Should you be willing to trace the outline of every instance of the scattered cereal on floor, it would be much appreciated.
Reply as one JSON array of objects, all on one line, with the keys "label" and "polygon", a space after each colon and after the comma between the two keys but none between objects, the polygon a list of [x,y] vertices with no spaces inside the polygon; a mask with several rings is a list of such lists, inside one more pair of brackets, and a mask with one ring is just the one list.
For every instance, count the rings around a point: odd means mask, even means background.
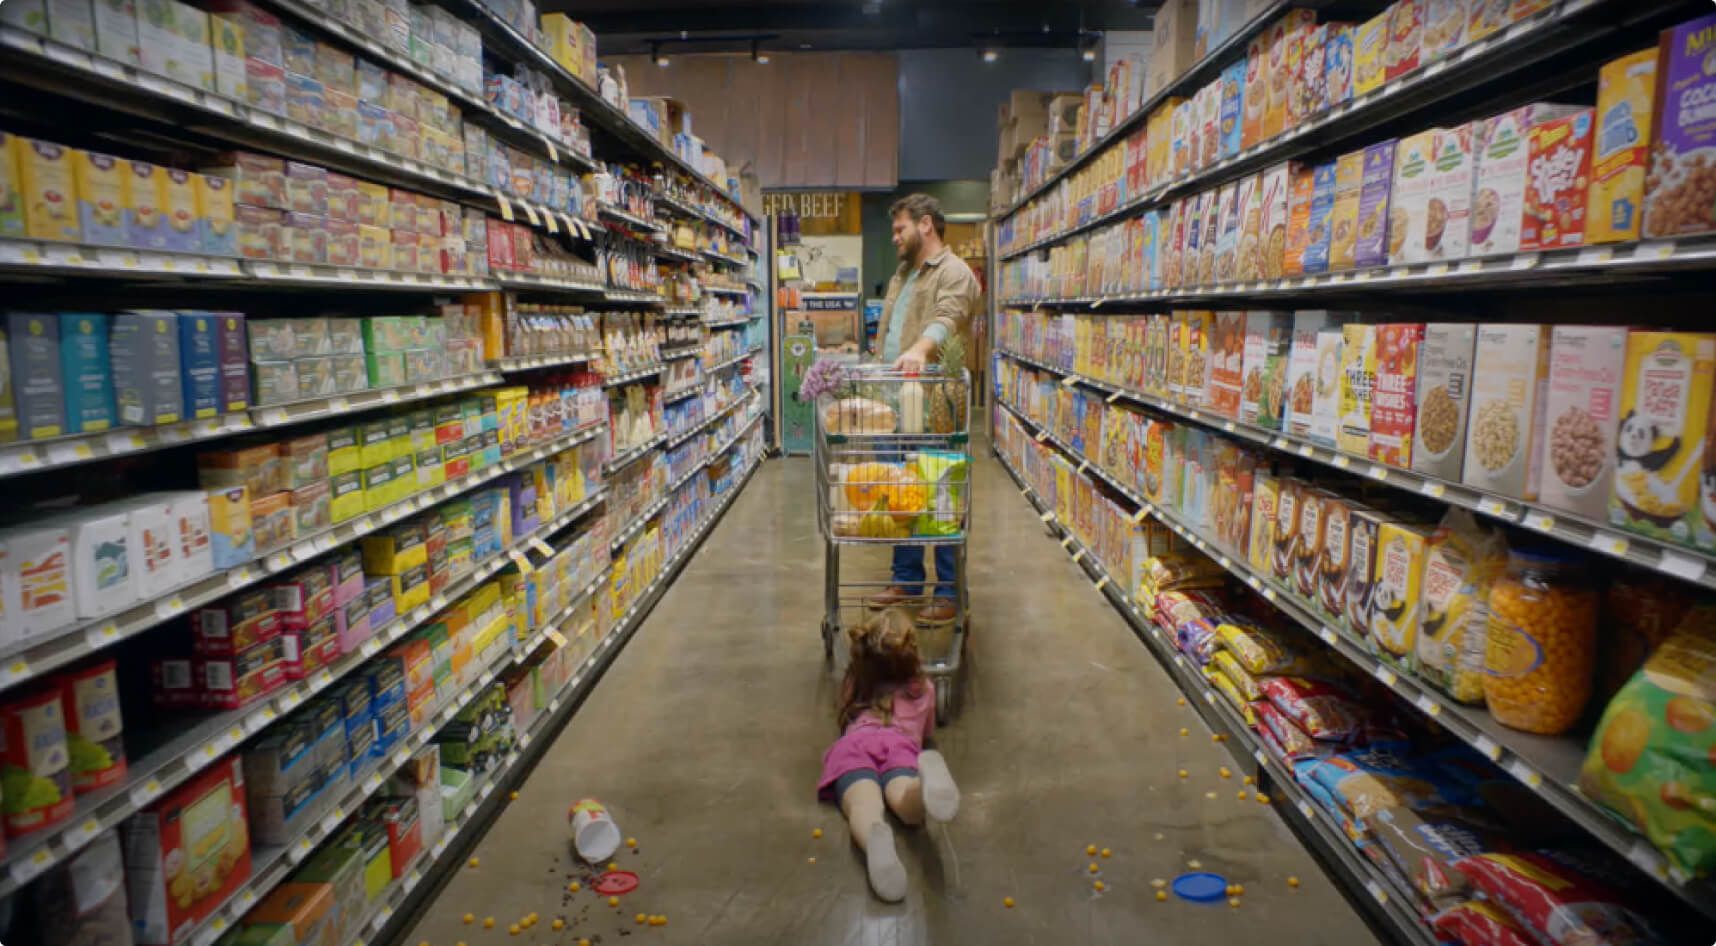
[{"label": "scattered cereal on floor", "polygon": [[823,836],[823,832],[821,828],[813,828],[812,835],[813,839],[819,839]]},{"label": "scattered cereal on floor", "polygon": [[514,923],[509,926],[508,931],[510,935],[516,936],[520,934],[521,928],[518,924]]},{"label": "scattered cereal on floor", "polygon": [[551,929],[557,931],[564,929],[565,925],[565,921],[561,918],[557,918],[551,922]]},{"label": "scattered cereal on floor", "polygon": [[592,946],[590,939],[586,938],[580,938],[578,941],[577,946]]},{"label": "scattered cereal on floor", "polygon": [[496,924],[495,918],[491,916],[485,918],[482,925],[486,929],[492,929]]},{"label": "scattered cereal on floor", "polygon": [[1248,786],[1254,784],[1254,776],[1247,775],[1242,778],[1242,783]]},{"label": "scattered cereal on floor", "polygon": [[807,858],[808,863],[814,865],[817,861],[816,857],[812,856]]},{"label": "scattered cereal on floor", "polygon": [[1187,861],[1187,865],[1190,869],[1195,870],[1201,869],[1201,862],[1195,859]]},{"label": "scattered cereal on floor", "polygon": [[1182,779],[1189,778],[1189,774],[1188,770],[1184,769],[1180,769],[1178,772],[1178,777]]},{"label": "scattered cereal on floor", "polygon": [[510,792],[509,797],[510,800],[516,800],[520,797],[520,793],[515,790]]},{"label": "scattered cereal on floor", "polygon": [[462,918],[462,922],[466,925],[470,925],[475,922],[475,915],[471,913],[466,913]]},{"label": "scattered cereal on floor", "polygon": [[1241,884],[1235,884],[1233,887],[1233,895],[1238,896],[1243,896],[1245,893],[1245,887]]},{"label": "scattered cereal on floor", "polygon": [[1100,855],[1104,858],[1110,858],[1112,855],[1112,850],[1106,847],[1101,849]]},{"label": "scattered cereal on floor", "polygon": [[1265,805],[1269,804],[1270,802],[1269,796],[1262,792],[1258,792],[1255,797],[1258,802]]},{"label": "scattered cereal on floor", "polygon": [[1099,864],[1093,862],[1088,865],[1088,871],[1093,874],[1098,873],[1100,869]]},{"label": "scattered cereal on floor", "polygon": [[1165,836],[1163,833],[1157,832],[1159,833],[1154,834],[1154,840],[1159,841],[1164,840]]},{"label": "scattered cereal on floor", "polygon": [[607,871],[611,872],[615,872],[619,869],[617,863],[611,861],[607,866]]},{"label": "scattered cereal on floor", "polygon": [[1183,696],[1177,699],[1177,706],[1186,706],[1186,700]]},{"label": "scattered cereal on floor", "polygon": [[1166,879],[1156,878],[1151,881],[1152,886],[1158,889],[1166,888],[1167,883]]},{"label": "scattered cereal on floor", "polygon": [[636,838],[627,838],[625,843],[628,848],[634,849],[638,847],[638,842]]},{"label": "scattered cereal on floor", "polygon": [[1233,908],[1238,908],[1241,904],[1240,898],[1236,897],[1229,897],[1228,902],[1229,906]]},{"label": "scattered cereal on floor", "polygon": [[1166,890],[1157,890],[1155,896],[1157,901],[1166,901],[1168,898],[1168,894]]},{"label": "scattered cereal on floor", "polygon": [[1098,850],[1097,846],[1094,844],[1088,844],[1084,852],[1089,856],[1093,856],[1097,854]]},{"label": "scattered cereal on floor", "polygon": [[1226,779],[1230,778],[1232,773],[1230,769],[1224,766],[1219,768],[1218,772],[1221,778]]},{"label": "scattered cereal on floor", "polygon": [[1094,881],[1093,887],[1095,891],[1100,893],[1106,889],[1105,883],[1100,880]]},{"label": "scattered cereal on floor", "polygon": [[1003,906],[1008,909],[1014,908],[1016,904],[1015,900],[1012,896],[1003,897]]},{"label": "scattered cereal on floor", "polygon": [[610,907],[618,907],[620,902],[618,896],[611,896],[607,898],[607,902]]},{"label": "scattered cereal on floor", "polygon": [[1179,732],[1180,737],[1185,737],[1189,736],[1189,728],[1182,727]]},{"label": "scattered cereal on floor", "polygon": [[1289,876],[1287,879],[1287,883],[1290,888],[1297,888],[1300,884],[1299,878],[1295,876]]},{"label": "scattered cereal on floor", "polygon": [[1247,800],[1249,796],[1247,792],[1242,790],[1237,793],[1238,800],[1243,801]]},{"label": "scattered cereal on floor", "polygon": [[647,914],[639,912],[635,915],[634,922],[639,925],[645,924],[649,918]]},{"label": "scattered cereal on floor", "polygon": [[468,864],[469,868],[478,868],[480,865],[480,859],[474,856],[469,859]]},{"label": "scattered cereal on floor", "polygon": [[569,892],[578,892],[581,888],[581,884],[576,881],[570,882],[567,888]]}]

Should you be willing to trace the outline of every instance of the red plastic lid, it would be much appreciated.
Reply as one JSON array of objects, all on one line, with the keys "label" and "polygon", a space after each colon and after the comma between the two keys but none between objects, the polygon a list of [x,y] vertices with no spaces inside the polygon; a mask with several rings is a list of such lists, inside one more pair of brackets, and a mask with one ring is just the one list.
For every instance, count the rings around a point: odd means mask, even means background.
[{"label": "red plastic lid", "polygon": [[628,871],[610,871],[604,873],[598,881],[593,885],[593,889],[604,895],[614,896],[627,894],[638,888],[640,882],[638,877],[635,873]]}]

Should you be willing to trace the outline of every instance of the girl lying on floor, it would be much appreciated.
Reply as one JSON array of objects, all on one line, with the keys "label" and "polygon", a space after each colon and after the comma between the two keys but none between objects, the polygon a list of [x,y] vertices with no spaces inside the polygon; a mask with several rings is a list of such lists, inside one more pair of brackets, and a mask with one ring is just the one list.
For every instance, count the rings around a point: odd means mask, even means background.
[{"label": "girl lying on floor", "polygon": [[904,899],[908,880],[883,810],[891,811],[906,825],[917,826],[927,818],[946,823],[958,813],[959,793],[941,753],[922,747],[935,727],[935,689],[921,670],[914,622],[907,612],[890,607],[849,630],[852,657],[841,689],[837,720],[843,733],[825,753],[818,791],[820,799],[838,803],[847,820],[854,843],[865,852],[870,885],[879,898],[893,903]]}]

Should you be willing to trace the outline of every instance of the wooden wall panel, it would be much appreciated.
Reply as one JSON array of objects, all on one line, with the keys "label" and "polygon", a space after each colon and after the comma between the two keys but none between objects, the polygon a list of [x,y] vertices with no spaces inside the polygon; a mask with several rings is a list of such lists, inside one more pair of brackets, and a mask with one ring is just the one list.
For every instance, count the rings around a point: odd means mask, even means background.
[{"label": "wooden wall panel", "polygon": [[604,57],[625,67],[633,96],[667,95],[683,101],[692,111],[694,132],[725,158],[730,169],[753,165],[764,188],[895,188],[899,162],[899,103],[897,58],[891,53],[774,54],[772,64],[760,65],[743,56],[672,56],[671,66],[661,69],[642,56]]}]

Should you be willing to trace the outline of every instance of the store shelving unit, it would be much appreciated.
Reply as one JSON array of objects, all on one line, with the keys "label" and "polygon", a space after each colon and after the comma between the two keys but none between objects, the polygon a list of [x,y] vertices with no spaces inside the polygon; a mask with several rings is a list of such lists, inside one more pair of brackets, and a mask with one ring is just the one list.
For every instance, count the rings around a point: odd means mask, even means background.
[{"label": "store shelving unit", "polygon": [[[107,138],[118,147],[193,157],[241,148],[311,164],[473,208],[555,237],[587,243],[640,230],[659,241],[663,225],[612,205],[593,208],[602,223],[509,192],[463,172],[352,139],[9,25],[0,26],[0,84],[15,115],[52,114],[37,124],[67,127],[70,141]],[[695,316],[703,309],[591,277],[583,279],[508,272],[435,274],[0,237],[0,282],[29,299],[76,296],[88,308],[117,309],[171,296],[173,305],[219,304],[244,310],[247,298],[304,300],[303,311],[346,294],[369,301],[444,302],[466,293],[500,292],[589,308],[620,307]],[[210,946],[305,860],[473,699],[540,646],[575,646],[589,651],[568,685],[550,701],[464,812],[378,903],[357,942],[385,933],[396,908],[425,893],[454,850],[473,844],[494,814],[493,789],[522,779],[733,501],[761,460],[753,461],[702,506],[709,511],[600,641],[567,641],[557,627],[609,588],[611,567],[606,558],[563,615],[518,639],[507,632],[399,745],[341,785],[319,820],[287,846],[251,845],[251,876],[180,938],[192,946]],[[29,896],[28,885],[137,813],[260,737],[307,701],[356,678],[383,652],[431,623],[454,602],[509,569],[531,571],[531,556],[554,555],[556,534],[580,534],[606,511],[606,487],[597,483],[585,497],[462,573],[424,603],[381,626],[353,650],[239,710],[176,714],[169,720],[126,719],[129,772],[120,784],[78,797],[71,819],[7,844],[0,866],[0,895]],[[433,0],[480,31],[490,66],[523,63],[543,73],[580,110],[594,153],[524,122],[309,0],[257,0],[260,6],[313,33],[318,39],[446,96],[463,121],[513,148],[576,174],[601,169],[608,161],[669,166],[697,183],[692,199],[657,196],[657,209],[702,221],[744,241],[755,222],[736,199],[474,0]],[[422,492],[258,553],[248,561],[52,633],[0,648],[0,693],[18,692],[85,658],[139,652],[143,637],[199,608],[355,545],[359,540],[608,433],[603,422],[524,444],[501,460]],[[27,487],[35,476],[116,461],[176,463],[203,445],[259,432],[282,438],[321,424],[496,386],[532,372],[589,365],[595,355],[555,354],[498,357],[476,373],[242,410],[212,418],[0,445],[0,477]],[[737,436],[684,472],[620,537],[638,533],[700,476],[742,444]],[[609,474],[667,448],[660,435],[606,464]],[[664,262],[708,265],[705,253],[649,242]],[[748,395],[722,408],[674,442],[687,443],[750,402]],[[652,381],[664,368],[657,365],[603,379],[608,386]],[[673,357],[702,357],[698,347]],[[722,255],[719,265],[747,263]]]}]

